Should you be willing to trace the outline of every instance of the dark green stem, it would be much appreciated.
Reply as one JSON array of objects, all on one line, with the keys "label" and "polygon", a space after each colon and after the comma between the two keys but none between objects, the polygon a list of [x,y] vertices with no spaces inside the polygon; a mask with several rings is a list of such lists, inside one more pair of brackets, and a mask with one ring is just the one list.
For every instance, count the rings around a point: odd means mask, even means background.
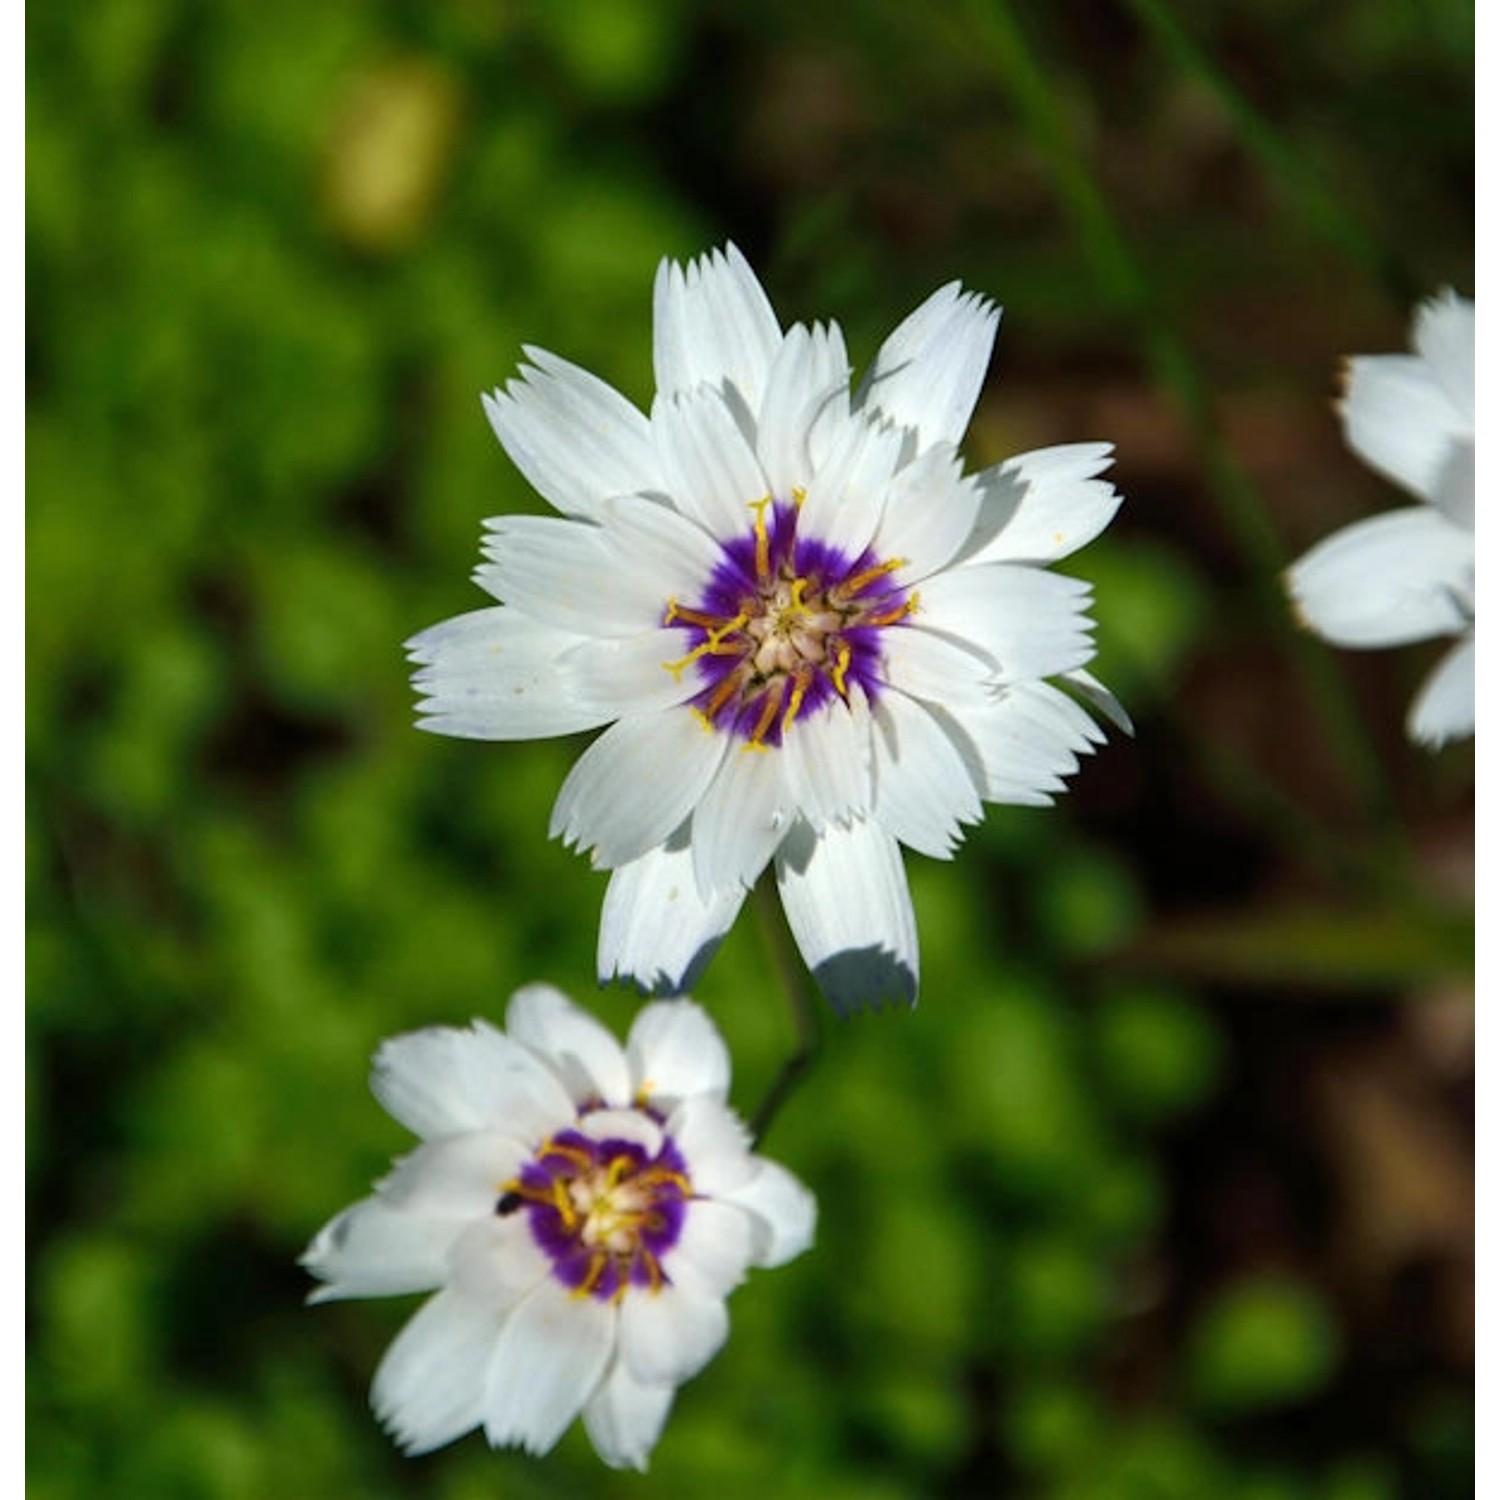
[{"label": "dark green stem", "polygon": [[752,903],[771,964],[789,1001],[797,1046],[784,1063],[750,1121],[751,1136],[756,1145],[762,1142],[776,1115],[815,1063],[821,1046],[816,999],[810,991],[808,976],[789,929],[774,884],[768,876],[763,876],[752,893]]}]

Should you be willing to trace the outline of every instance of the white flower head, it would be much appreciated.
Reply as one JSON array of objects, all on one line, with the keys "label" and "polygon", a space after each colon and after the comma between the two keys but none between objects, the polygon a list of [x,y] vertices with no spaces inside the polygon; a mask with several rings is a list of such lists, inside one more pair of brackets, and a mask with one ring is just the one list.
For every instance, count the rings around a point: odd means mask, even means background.
[{"label": "white flower head", "polygon": [[482,1426],[489,1443],[547,1452],[580,1412],[597,1453],[611,1466],[644,1468],[678,1388],[710,1360],[727,1337],[726,1297],[750,1267],[783,1265],[812,1243],[816,1209],[811,1194],[790,1172],[752,1152],[745,1129],[725,1104],[730,1064],[723,1040],[704,1012],[687,999],[657,1001],[640,1010],[623,1049],[608,1030],[549,985],[520,989],[510,1002],[505,1033],[479,1020],[470,1029],[432,1028],[387,1041],[376,1054],[371,1087],[388,1111],[423,1140],[367,1197],[335,1217],[316,1237],[301,1261],[322,1282],[310,1301],[436,1291],[400,1332],[375,1374],[371,1404],[405,1451],[425,1453]]},{"label": "white flower head", "polygon": [[953,283],[933,294],[885,340],[864,383],[852,394],[843,335],[835,324],[782,328],[751,268],[732,245],[685,266],[663,262],[655,285],[655,399],[649,418],[595,377],[542,350],[484,407],[507,454],[560,516],[491,519],[477,582],[503,603],[435,626],[410,641],[425,728],[458,736],[513,740],[607,727],[575,764],[554,806],[550,830],[611,872],[599,937],[599,973],[670,991],[690,985],[734,919],[751,884],[772,862],[791,929],[820,986],[839,1009],[916,998],[918,966],[915,923],[899,846],[947,858],[985,801],[1044,805],[1103,734],[1055,678],[1127,728],[1122,710],[1084,668],[1093,655],[1088,586],[1047,569],[1106,527],[1120,499],[1098,476],[1111,460],[1107,443],[1037,450],[966,477],[956,450],[984,382],[1000,309]]},{"label": "white flower head", "polygon": [[1475,486],[1474,303],[1449,290],[1421,305],[1414,320],[1412,354],[1351,358],[1341,412],[1347,441],[1361,458],[1422,502],[1348,525],[1312,548],[1287,573],[1288,588],[1304,623],[1333,644],[1358,648],[1390,647],[1448,635],[1459,639],[1424,683],[1407,717],[1410,738],[1433,748],[1473,733],[1475,724],[1474,491]]}]

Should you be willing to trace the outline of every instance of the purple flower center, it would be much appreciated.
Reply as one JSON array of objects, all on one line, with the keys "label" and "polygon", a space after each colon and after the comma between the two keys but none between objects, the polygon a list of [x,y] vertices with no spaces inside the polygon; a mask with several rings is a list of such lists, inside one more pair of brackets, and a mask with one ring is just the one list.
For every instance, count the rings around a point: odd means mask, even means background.
[{"label": "purple flower center", "polygon": [[596,1140],[570,1128],[550,1137],[505,1189],[495,1211],[504,1214],[526,1207],[534,1240],[552,1259],[553,1274],[577,1295],[619,1301],[632,1285],[655,1291],[669,1280],[660,1263],[680,1235],[692,1189],[683,1157],[669,1137],[652,1156],[637,1142],[620,1139]]},{"label": "purple flower center", "polygon": [[856,685],[872,699],[883,685],[880,630],[898,624],[916,609],[917,598],[891,580],[905,559],[880,560],[869,548],[853,559],[820,538],[798,536],[800,494],[793,503],[762,500],[753,507],[757,515],[751,532],[722,545],[723,555],[696,604],[668,601],[663,623],[687,631],[692,647],[682,659],[665,665],[676,675],[694,665],[703,687],[690,703],[708,725],[747,740],[746,749],[778,748],[795,719],[812,715],[840,698],[847,704]]}]

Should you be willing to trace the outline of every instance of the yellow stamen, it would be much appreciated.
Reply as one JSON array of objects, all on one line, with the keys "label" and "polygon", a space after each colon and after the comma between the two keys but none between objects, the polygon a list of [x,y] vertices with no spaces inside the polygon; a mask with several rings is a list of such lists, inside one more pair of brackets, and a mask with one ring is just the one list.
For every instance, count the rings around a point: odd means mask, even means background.
[{"label": "yellow stamen", "polygon": [[764,579],[769,576],[769,537],[766,516],[767,510],[772,504],[772,497],[766,496],[750,504],[750,508],[755,512],[755,556],[757,576]]},{"label": "yellow stamen", "polygon": [[870,584],[900,568],[908,565],[908,560],[903,558],[895,558],[868,569],[841,584],[832,592],[843,598],[855,596],[864,591]]},{"label": "yellow stamen", "polygon": [[830,680],[838,695],[847,701],[848,695],[846,677],[852,658],[852,650],[847,642],[840,642],[834,665],[830,672]]},{"label": "yellow stamen", "polygon": [[813,676],[811,667],[805,663],[796,670],[792,680],[793,684],[789,702],[782,719],[782,734],[787,732],[800,710]]},{"label": "yellow stamen", "polygon": [[608,1253],[602,1250],[595,1250],[592,1255],[588,1272],[584,1280],[572,1293],[573,1298],[580,1299],[591,1295],[601,1279],[609,1258]]},{"label": "yellow stamen", "polygon": [[805,488],[796,485],[791,491],[792,499],[794,506],[800,510],[805,501],[807,496],[807,492]]},{"label": "yellow stamen", "polygon": [[760,713],[745,749],[753,751],[765,751],[768,747],[763,744],[764,737],[774,722],[780,709],[783,696],[785,679],[781,679],[775,690],[766,691]]},{"label": "yellow stamen", "polygon": [[891,608],[880,613],[863,617],[857,622],[863,626],[884,626],[893,624],[917,611],[920,596],[914,592],[907,600],[898,607]]},{"label": "yellow stamen", "polygon": [[664,627],[680,622],[690,624],[711,632],[722,624],[721,617],[710,615],[698,610],[680,606],[675,598],[669,598],[663,623]]},{"label": "yellow stamen", "polygon": [[677,661],[661,663],[664,668],[673,674],[675,680],[680,681],[682,672],[693,662],[705,655],[731,655],[739,653],[740,647],[725,644],[726,638],[738,632],[747,622],[748,616],[742,612],[726,622],[716,624],[713,628],[703,627],[709,630],[707,639]]}]

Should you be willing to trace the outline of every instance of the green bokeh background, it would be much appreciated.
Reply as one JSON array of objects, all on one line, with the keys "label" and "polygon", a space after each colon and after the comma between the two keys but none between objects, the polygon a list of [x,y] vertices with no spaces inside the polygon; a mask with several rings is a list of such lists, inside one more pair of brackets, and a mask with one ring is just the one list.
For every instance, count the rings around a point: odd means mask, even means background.
[{"label": "green bokeh background", "polygon": [[[29,1492],[35,1500],[615,1496],[1155,1500],[1385,1500],[1472,1494],[1472,748],[1413,751],[1400,720],[1437,648],[1341,656],[1294,631],[1276,572],[1317,537],[1399,498],[1344,451],[1329,404],[1340,354],[1402,348],[1412,301],[1446,284],[1473,293],[1473,11],[1459,0],[854,4],[431,0],[423,4],[67,0],[27,12]],[[1097,584],[1101,673],[1136,714],[1052,810],[995,809],[952,865],[909,859],[925,967],[918,1010],[823,1024],[820,1058],[766,1142],[821,1198],[817,1251],[735,1294],[731,1344],[681,1395],[647,1479],[604,1471],[577,1430],[543,1462],[465,1441],[421,1461],[400,1458],[364,1408],[369,1374],[414,1301],[305,1307],[297,1254],[408,1142],[365,1091],[368,1055],[395,1031],[501,1014],[511,988],[546,977],[623,1031],[638,1001],[592,979],[601,877],[544,837],[547,807],[580,744],[472,745],[416,733],[400,641],[484,600],[468,580],[484,516],[540,507],[492,439],[478,401],[537,342],[650,400],[649,285],[656,263],[734,237],[788,320],[838,317],[860,364],[918,299],[956,275],[1007,305],[996,362],[966,447],[973,466],[1055,441],[1114,440],[1125,510],[1071,569]],[[735,1050],[735,1103],[752,1114],[796,1040],[768,953],[747,914],[698,989]]]}]

